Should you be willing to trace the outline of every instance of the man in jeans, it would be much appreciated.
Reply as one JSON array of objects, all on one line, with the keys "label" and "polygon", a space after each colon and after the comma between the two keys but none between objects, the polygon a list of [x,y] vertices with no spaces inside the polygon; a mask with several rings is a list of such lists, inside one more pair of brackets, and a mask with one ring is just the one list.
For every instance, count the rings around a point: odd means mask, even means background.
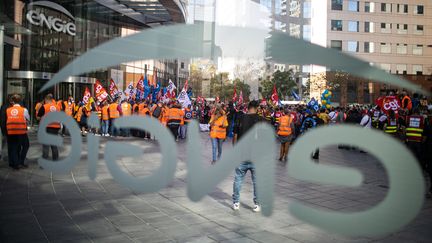
[{"label": "man in jeans", "polygon": [[[254,192],[254,199],[253,197],[254,204],[253,211],[258,212],[262,211],[257,198],[256,181],[256,176],[255,167],[252,162],[242,162],[239,167],[236,168],[235,173],[235,177],[233,185],[233,193],[232,197],[233,201],[233,210],[239,210],[240,206],[240,192],[243,180],[248,170],[250,170],[252,178]],[[259,122],[264,122],[265,120],[257,114],[257,111],[259,104],[257,101],[251,101],[248,106],[248,113],[243,115],[237,120],[234,129],[233,145],[252,128],[256,124]]]}]

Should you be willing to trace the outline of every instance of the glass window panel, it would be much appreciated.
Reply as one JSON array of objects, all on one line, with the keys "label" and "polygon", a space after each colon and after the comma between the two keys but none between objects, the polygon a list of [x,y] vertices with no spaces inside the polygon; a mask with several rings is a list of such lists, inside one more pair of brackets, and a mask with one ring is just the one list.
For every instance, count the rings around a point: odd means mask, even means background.
[{"label": "glass window panel", "polygon": [[331,20],[331,30],[336,31],[342,31],[342,20]]},{"label": "glass window panel", "polygon": [[385,54],[391,53],[391,44],[385,43],[380,43],[380,52],[383,53],[387,53]]},{"label": "glass window panel", "polygon": [[359,43],[356,41],[348,41],[348,51],[351,52],[359,52]]},{"label": "glass window panel", "polygon": [[365,12],[367,13],[371,13],[375,12],[375,3],[373,2],[365,2]]},{"label": "glass window panel", "polygon": [[350,11],[359,12],[359,1],[349,0],[348,3],[348,10]]},{"label": "glass window panel", "polygon": [[359,22],[357,21],[349,21],[348,24],[348,31],[353,32],[359,32]]},{"label": "glass window panel", "polygon": [[423,55],[423,45],[414,45],[413,48],[413,55]]},{"label": "glass window panel", "polygon": [[331,9],[334,10],[343,10],[343,0],[332,0],[331,5]]},{"label": "glass window panel", "polygon": [[342,48],[342,41],[340,40],[331,40],[331,42],[330,47],[334,49],[340,50],[341,52]]}]

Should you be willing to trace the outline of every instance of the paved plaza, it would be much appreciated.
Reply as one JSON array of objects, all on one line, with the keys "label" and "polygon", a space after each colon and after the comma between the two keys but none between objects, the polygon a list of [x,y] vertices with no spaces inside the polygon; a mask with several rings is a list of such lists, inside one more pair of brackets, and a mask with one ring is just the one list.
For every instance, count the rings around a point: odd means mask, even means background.
[{"label": "paved plaza", "polygon": [[[103,148],[108,138],[102,138],[97,175],[97,180],[89,180],[86,151],[86,143],[83,143],[82,159],[69,175],[53,175],[39,168],[36,161],[41,155],[41,146],[37,144],[36,135],[31,133],[31,147],[28,157],[30,168],[18,171],[11,171],[3,161],[0,166],[0,242],[196,242],[368,242],[432,242],[432,200],[425,200],[424,206],[417,218],[401,231],[390,235],[377,238],[368,238],[364,237],[350,238],[324,232],[293,217],[288,210],[289,203],[296,199],[306,204],[323,209],[344,212],[360,211],[374,206],[384,198],[388,189],[388,181],[383,168],[378,161],[369,155],[353,151],[339,150],[335,147],[322,149],[320,163],[358,168],[366,176],[363,186],[355,189],[302,182],[288,176],[283,166],[277,162],[274,212],[270,219],[252,211],[252,187],[249,174],[242,189],[240,211],[232,211],[231,204],[233,173],[215,188],[213,192],[199,202],[192,202],[188,199],[186,189],[186,170],[185,157],[186,143],[181,141],[178,145],[179,158],[175,177],[170,185],[157,193],[147,194],[135,193],[120,185],[110,175],[103,159]],[[118,163],[124,170],[136,176],[148,175],[159,166],[161,157],[159,147],[155,141],[139,140],[131,138],[119,138],[118,140],[141,146],[145,154],[140,161],[129,158],[120,159]],[[210,164],[211,158],[211,144],[207,134],[202,133],[203,154],[204,162]],[[224,150],[233,148],[230,142],[225,142]],[[62,150],[62,156],[69,153],[67,147]]]}]

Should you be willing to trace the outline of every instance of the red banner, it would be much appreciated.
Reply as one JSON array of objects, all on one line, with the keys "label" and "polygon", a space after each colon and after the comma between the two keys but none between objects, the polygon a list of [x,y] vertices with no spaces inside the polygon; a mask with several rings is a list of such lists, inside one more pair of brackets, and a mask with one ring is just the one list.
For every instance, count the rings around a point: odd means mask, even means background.
[{"label": "red banner", "polygon": [[108,94],[105,89],[99,81],[100,80],[96,80],[96,83],[94,84],[95,96],[96,98],[100,103],[106,100],[108,96]]},{"label": "red banner", "polygon": [[244,101],[243,98],[243,94],[241,89],[239,96],[238,103],[238,105],[242,105]]},{"label": "red banner", "polygon": [[86,87],[83,97],[83,101],[84,105],[88,104],[90,102],[91,94],[89,89],[87,88],[89,87]]},{"label": "red banner", "polygon": [[110,80],[109,89],[110,95],[114,98],[117,94],[118,96],[119,91],[114,81],[112,79]]},{"label": "red banner", "polygon": [[233,103],[235,103],[237,101],[238,97],[237,96],[236,87],[234,87],[234,93],[232,99]]},{"label": "red banner", "polygon": [[388,113],[389,110],[392,110],[396,112],[397,114],[397,112],[400,107],[400,102],[397,98],[396,96],[387,96],[383,97],[379,97],[375,102],[384,112]]},{"label": "red banner", "polygon": [[276,88],[276,87],[274,84],[273,92],[271,96],[271,100],[274,105],[277,105],[279,103],[279,99],[278,94]]}]

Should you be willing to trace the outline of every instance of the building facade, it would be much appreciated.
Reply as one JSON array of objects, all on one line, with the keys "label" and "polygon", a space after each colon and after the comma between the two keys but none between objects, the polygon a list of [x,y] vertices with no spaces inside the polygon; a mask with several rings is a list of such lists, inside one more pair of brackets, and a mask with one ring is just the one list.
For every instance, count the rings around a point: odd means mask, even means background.
[{"label": "building facade", "polygon": [[[393,74],[402,75],[415,82],[412,75],[424,75],[420,80],[430,80],[432,72],[432,2],[425,0],[404,1],[400,0],[383,0],[377,1],[361,0],[253,0],[267,7],[271,13],[272,24],[271,30],[286,32],[291,36],[325,47],[332,48],[351,54],[375,66]],[[314,65],[300,65],[274,63],[268,60],[267,67],[271,73],[277,70],[282,71],[292,69],[298,78],[299,88],[309,80],[315,81],[317,76],[321,76],[327,72],[326,67]],[[379,87],[366,80],[361,83],[362,87],[349,87],[353,89],[368,92],[378,93],[384,87]],[[320,81],[319,85],[311,85],[310,96],[319,98],[326,85]],[[357,100],[355,92],[348,97],[350,102]],[[425,88],[430,87],[421,82]],[[369,98],[363,102],[370,102]]]},{"label": "building facade", "polygon": [[[34,104],[42,99],[46,92],[39,94],[39,89],[56,73],[72,60],[91,49],[105,42],[115,38],[130,35],[140,30],[156,26],[177,23],[185,23],[187,16],[186,1],[178,0],[127,1],[123,0],[97,0],[93,1],[77,0],[29,1],[23,0],[5,0],[0,3],[0,24],[4,29],[4,46],[2,71],[3,77],[2,103],[9,94],[18,93],[23,95],[23,103],[29,110],[34,119]],[[132,79],[136,83],[142,75],[146,74],[150,76],[156,75],[162,79],[172,78],[174,80],[182,74],[178,69],[181,63],[174,60],[149,60],[127,63],[75,77],[71,77],[47,91],[53,93],[56,99],[65,99],[69,95],[73,95],[76,100],[80,100],[86,87],[92,90],[96,80],[101,80],[106,87],[110,79],[115,80],[120,88]],[[181,75],[185,80],[188,75]]]}]

